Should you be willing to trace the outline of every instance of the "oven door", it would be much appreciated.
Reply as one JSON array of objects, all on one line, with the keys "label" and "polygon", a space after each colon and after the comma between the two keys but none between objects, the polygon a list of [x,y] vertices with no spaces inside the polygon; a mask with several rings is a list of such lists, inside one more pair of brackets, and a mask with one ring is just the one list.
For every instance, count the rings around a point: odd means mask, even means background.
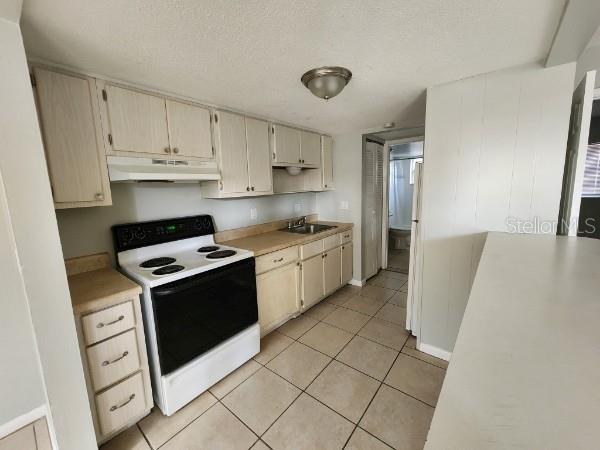
[{"label": "oven door", "polygon": [[159,357],[162,376],[170,373],[250,326],[256,323],[258,319],[254,257],[187,278],[156,287],[151,290]]}]

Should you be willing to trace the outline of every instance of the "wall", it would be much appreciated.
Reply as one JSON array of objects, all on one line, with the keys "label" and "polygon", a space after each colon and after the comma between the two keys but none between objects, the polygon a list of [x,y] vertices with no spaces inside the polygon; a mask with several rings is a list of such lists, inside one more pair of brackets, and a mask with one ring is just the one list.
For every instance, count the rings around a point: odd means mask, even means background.
[{"label": "wall", "polygon": [[[75,330],[73,316],[46,166],[21,34],[18,24],[0,19],[0,121],[0,132],[3,147],[0,153],[0,173],[6,198],[4,209],[9,214],[13,237],[12,258],[2,264],[3,290],[0,305],[0,318],[14,317],[23,321],[23,295],[27,298],[31,324],[33,328],[47,400],[51,414],[50,431],[54,432],[60,450],[80,450],[95,448],[95,439]],[[15,405],[15,411],[6,409],[5,397],[1,396],[1,417],[7,418],[40,401],[40,383],[34,372],[29,375],[23,372],[22,377],[32,395],[25,404]],[[21,280],[11,277],[11,285],[22,290],[13,291],[14,296],[5,301],[6,288],[3,277],[8,277],[7,264],[13,263],[17,257]],[[7,373],[10,381],[12,372],[7,370],[7,361],[1,360],[0,385],[10,389],[17,389],[18,385],[5,384],[4,378]],[[31,355],[31,336],[20,336],[26,347],[23,353]],[[31,327],[26,325],[20,331],[26,335],[30,333]],[[8,345],[18,345],[19,341],[11,339]],[[3,340],[2,352],[8,342]],[[10,245],[10,239],[2,244]]]},{"label": "wall", "polygon": [[600,45],[586,48],[577,61],[577,69],[575,79],[575,85],[578,85],[580,81],[584,78],[586,72],[593,70],[597,71],[595,83],[595,88],[600,88]]},{"label": "wall", "polygon": [[477,76],[428,89],[425,138],[422,219],[423,237],[422,300],[420,339],[421,349],[443,356],[452,351],[485,239],[485,231],[514,231],[506,222],[511,216],[526,220],[557,221],[559,206],[575,67],[571,64],[544,69],[535,64]]},{"label": "wall", "polygon": [[[314,213],[316,209],[315,193],[290,194],[240,199],[201,199],[200,184],[154,184],[112,183],[111,187],[113,202],[113,206],[57,210],[56,214],[65,258],[107,251],[113,256],[113,245],[110,227],[115,224],[193,215],[198,214],[211,214],[214,218],[216,227],[218,231]],[[256,208],[258,215],[256,220],[250,220],[250,208]],[[300,209],[294,209],[298,204]]]},{"label": "wall", "polygon": [[[334,185],[336,190],[317,194],[317,211],[320,219],[354,223],[353,238],[353,279],[358,282],[362,279],[361,256],[361,221],[362,169],[362,156],[363,138],[360,132],[354,132],[333,136]],[[342,209],[342,202],[347,202],[347,209]]]}]

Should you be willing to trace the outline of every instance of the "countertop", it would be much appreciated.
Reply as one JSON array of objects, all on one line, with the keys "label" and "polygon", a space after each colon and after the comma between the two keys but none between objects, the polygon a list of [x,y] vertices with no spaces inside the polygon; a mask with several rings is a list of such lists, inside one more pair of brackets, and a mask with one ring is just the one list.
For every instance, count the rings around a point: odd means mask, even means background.
[{"label": "countertop", "polygon": [[270,231],[232,240],[222,241],[221,244],[248,250],[253,251],[255,256],[259,256],[296,245],[302,244],[321,239],[331,235],[352,229],[353,223],[346,223],[322,221],[312,221],[308,223],[315,223],[335,226],[336,228],[318,233],[307,235],[292,233],[285,231]]},{"label": "countertop", "polygon": [[140,286],[114,269],[108,267],[84,272],[68,276],[68,281],[74,314],[82,314],[104,308],[116,303],[130,299],[135,296],[141,294],[142,290]]},{"label": "countertop", "polygon": [[600,240],[583,238],[489,233],[429,433],[425,450],[500,449],[590,449],[600,447],[600,277]]}]

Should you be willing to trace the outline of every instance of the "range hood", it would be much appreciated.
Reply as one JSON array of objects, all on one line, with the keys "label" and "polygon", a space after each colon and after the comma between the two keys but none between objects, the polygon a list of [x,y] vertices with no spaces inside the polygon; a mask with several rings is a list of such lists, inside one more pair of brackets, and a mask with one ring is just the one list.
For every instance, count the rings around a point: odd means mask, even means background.
[{"label": "range hood", "polygon": [[190,161],[144,158],[113,156],[108,156],[107,161],[110,181],[118,182],[154,181],[177,182],[195,182],[213,180],[220,180],[221,178],[216,162],[212,161]]}]

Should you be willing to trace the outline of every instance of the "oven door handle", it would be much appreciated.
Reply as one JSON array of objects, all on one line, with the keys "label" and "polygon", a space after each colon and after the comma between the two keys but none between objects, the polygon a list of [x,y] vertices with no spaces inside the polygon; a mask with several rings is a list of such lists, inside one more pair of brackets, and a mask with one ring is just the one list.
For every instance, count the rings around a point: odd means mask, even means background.
[{"label": "oven door handle", "polygon": [[152,289],[152,293],[153,297],[160,297],[172,295],[177,293],[186,291],[193,288],[201,285],[206,282],[206,279],[196,279],[194,280],[173,286],[162,288],[158,287]]}]

